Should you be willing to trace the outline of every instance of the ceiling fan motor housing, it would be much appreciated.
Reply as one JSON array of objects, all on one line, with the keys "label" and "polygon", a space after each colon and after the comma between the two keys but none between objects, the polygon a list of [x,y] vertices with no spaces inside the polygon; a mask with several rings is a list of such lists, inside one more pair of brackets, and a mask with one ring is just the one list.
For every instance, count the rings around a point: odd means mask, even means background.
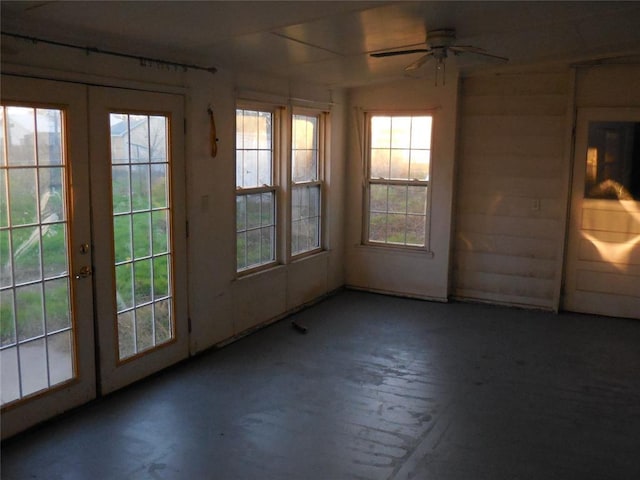
[{"label": "ceiling fan motor housing", "polygon": [[455,29],[447,28],[445,29],[440,29],[429,31],[427,34],[427,44],[430,48],[435,49],[441,48],[444,49],[454,44],[456,38],[455,33]]}]

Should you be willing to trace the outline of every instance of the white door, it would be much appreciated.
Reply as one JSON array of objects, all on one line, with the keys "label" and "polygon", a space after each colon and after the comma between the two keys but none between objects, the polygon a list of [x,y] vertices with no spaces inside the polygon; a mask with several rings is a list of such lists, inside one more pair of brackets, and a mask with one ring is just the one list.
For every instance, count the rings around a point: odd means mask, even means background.
[{"label": "white door", "polygon": [[577,122],[569,239],[566,264],[563,306],[566,310],[640,319],[640,109],[603,108],[579,109]]},{"label": "white door", "polygon": [[96,87],[3,75],[0,120],[0,347],[3,438],[87,401],[128,384],[187,357],[188,340],[186,273],[186,232],[183,97],[175,95]]},{"label": "white door", "polygon": [[72,84],[3,76],[0,124],[0,344],[2,415],[2,438],[94,398],[96,391],[94,354],[93,299],[90,271],[91,261],[90,200],[88,178],[89,167],[86,128],[86,87]]},{"label": "white door", "polygon": [[99,350],[100,388],[102,393],[107,393],[188,357],[187,293],[186,286],[186,230],[183,96],[106,88],[91,88],[89,97],[92,216],[94,236],[95,297]]}]

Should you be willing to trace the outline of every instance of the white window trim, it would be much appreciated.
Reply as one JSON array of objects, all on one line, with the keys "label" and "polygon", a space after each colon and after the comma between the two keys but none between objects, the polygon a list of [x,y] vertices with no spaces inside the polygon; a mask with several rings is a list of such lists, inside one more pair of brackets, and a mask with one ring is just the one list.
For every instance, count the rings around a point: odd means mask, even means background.
[{"label": "white window trim", "polygon": [[[283,189],[281,180],[283,176],[281,171],[282,143],[281,134],[283,130],[282,125],[285,108],[258,102],[249,102],[237,100],[235,110],[246,110],[268,112],[272,114],[273,121],[272,128],[272,184],[255,187],[239,188],[237,178],[234,173],[235,186],[234,216],[235,222],[234,232],[236,237],[234,243],[236,277],[243,277],[276,267],[282,263],[281,244],[282,235],[281,230],[283,210],[281,198]],[[239,195],[246,195],[263,193],[274,192],[274,257],[272,261],[251,266],[238,270],[237,257],[237,199]],[[234,130],[234,162],[237,162],[237,143],[237,126]],[[237,175],[237,164],[235,171]]]},{"label": "white window trim", "polygon": [[[289,143],[287,168],[288,180],[287,204],[288,206],[288,224],[287,247],[288,258],[290,262],[294,261],[318,254],[326,250],[326,183],[325,178],[326,170],[327,134],[328,112],[315,109],[298,107],[294,107],[290,113]],[[319,224],[319,246],[312,249],[294,254],[292,251],[292,237],[291,239],[293,221],[292,212],[292,196],[293,188],[297,186],[313,186],[316,185],[320,187]],[[314,181],[294,182],[292,178],[293,154],[292,142],[293,138],[293,124],[292,120],[294,115],[298,115],[313,116],[318,118],[318,178]]]},{"label": "white window trim", "polygon": [[[431,242],[431,212],[434,156],[433,143],[433,134],[437,118],[433,109],[403,111],[391,110],[372,110],[363,112],[364,134],[362,141],[363,176],[362,187],[362,229],[361,247],[364,247],[381,251],[413,252],[433,256],[430,246]],[[428,116],[432,118],[429,172],[429,179],[425,181],[411,180],[374,179],[370,178],[371,160],[371,119],[375,116]],[[427,204],[425,220],[425,246],[407,245],[392,243],[377,242],[369,240],[370,188],[372,184],[419,186],[427,186]]]}]

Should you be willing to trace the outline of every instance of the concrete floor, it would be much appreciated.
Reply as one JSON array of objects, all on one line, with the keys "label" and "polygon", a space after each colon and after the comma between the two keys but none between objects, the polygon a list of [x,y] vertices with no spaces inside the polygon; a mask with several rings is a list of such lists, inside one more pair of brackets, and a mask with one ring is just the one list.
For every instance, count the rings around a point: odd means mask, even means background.
[{"label": "concrete floor", "polygon": [[291,328],[291,317],[222,349],[209,352],[2,444],[2,479],[223,479],[292,479],[309,480],[368,479],[538,479],[640,479],[640,322],[583,315],[547,313],[459,303],[441,304],[344,291],[292,318],[310,329],[305,336]]}]

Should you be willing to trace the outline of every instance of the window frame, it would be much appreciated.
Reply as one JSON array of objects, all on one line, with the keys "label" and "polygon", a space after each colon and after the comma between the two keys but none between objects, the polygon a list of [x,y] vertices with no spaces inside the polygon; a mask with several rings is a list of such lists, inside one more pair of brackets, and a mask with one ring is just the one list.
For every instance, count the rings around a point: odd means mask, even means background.
[{"label": "window frame", "polygon": [[[237,101],[235,107],[236,119],[239,110],[270,113],[272,118],[271,133],[271,184],[252,187],[238,187],[237,171],[238,173],[237,158],[238,149],[237,140],[238,136],[237,123],[234,129],[234,154],[235,170],[234,177],[236,185],[235,190],[234,215],[235,223],[235,270],[238,277],[249,275],[264,270],[272,268],[281,263],[280,245],[281,241],[281,204],[280,200],[281,194],[281,144],[281,126],[283,115],[283,108],[258,102],[249,102]],[[237,202],[239,196],[256,195],[266,193],[271,193],[273,198],[273,256],[271,260],[242,268],[238,268],[238,234],[242,231],[238,229],[237,213],[238,215]],[[244,231],[247,232],[246,225]]]},{"label": "window frame", "polygon": [[[372,110],[364,112],[363,162],[362,203],[362,233],[361,244],[368,247],[419,253],[430,253],[432,188],[434,155],[434,132],[437,119],[432,109],[410,110],[405,111],[391,110]],[[428,179],[424,180],[411,179],[403,180],[387,178],[372,178],[371,174],[372,164],[372,120],[375,117],[431,117],[431,135],[429,149],[429,156]],[[411,187],[418,186],[426,188],[425,227],[424,245],[417,245],[376,241],[370,240],[370,198],[372,185],[403,186]]]},{"label": "window frame", "polygon": [[[326,187],[325,182],[326,132],[328,117],[328,113],[317,109],[293,107],[288,117],[290,123],[288,145],[288,187],[289,191],[287,196],[288,204],[288,228],[289,232],[287,248],[289,253],[289,258],[293,261],[314,255],[325,250],[325,207]],[[318,214],[318,246],[302,251],[293,253],[293,192],[296,187],[318,187],[319,191]],[[313,180],[308,180],[296,182],[293,178],[293,162],[294,150],[293,125],[295,116],[315,117],[317,121],[316,139],[317,143],[317,178]]]}]

